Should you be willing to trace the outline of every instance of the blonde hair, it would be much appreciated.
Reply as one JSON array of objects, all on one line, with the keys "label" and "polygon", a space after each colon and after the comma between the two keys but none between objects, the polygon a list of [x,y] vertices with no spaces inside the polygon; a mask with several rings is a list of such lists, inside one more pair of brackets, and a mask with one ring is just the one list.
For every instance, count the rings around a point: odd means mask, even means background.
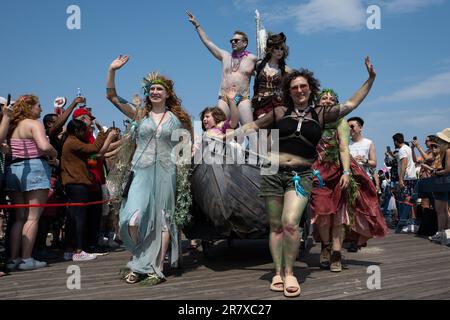
[{"label": "blonde hair", "polygon": [[36,119],[36,117],[31,110],[32,106],[36,105],[39,101],[38,97],[34,95],[21,95],[14,104],[12,118],[9,129],[8,134],[8,138],[10,138],[12,134],[19,124],[22,121],[26,119]]},{"label": "blonde hair", "polygon": [[450,147],[450,143],[446,142],[446,141],[439,138],[437,140],[438,145],[439,143],[440,153],[440,163],[445,157],[446,152]]}]

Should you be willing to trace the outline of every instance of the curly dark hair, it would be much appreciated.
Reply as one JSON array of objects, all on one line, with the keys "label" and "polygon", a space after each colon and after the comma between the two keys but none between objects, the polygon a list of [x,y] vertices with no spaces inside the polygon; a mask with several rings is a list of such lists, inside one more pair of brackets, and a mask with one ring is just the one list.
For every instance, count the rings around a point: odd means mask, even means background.
[{"label": "curly dark hair", "polygon": [[307,69],[302,68],[298,70],[294,70],[290,73],[285,76],[283,80],[283,84],[282,86],[285,106],[289,108],[294,106],[292,98],[290,94],[290,86],[292,81],[297,78],[302,77],[306,79],[310,88],[311,92],[308,103],[310,105],[315,104],[317,100],[320,89],[320,81],[314,77],[314,73]]},{"label": "curly dark hair", "polygon": [[206,129],[203,123],[203,119],[206,114],[207,113],[211,113],[212,116],[217,125],[218,124],[221,122],[226,120],[227,118],[224,112],[220,108],[216,107],[206,107],[200,114],[200,119],[202,122],[202,127],[203,131],[206,131]]}]

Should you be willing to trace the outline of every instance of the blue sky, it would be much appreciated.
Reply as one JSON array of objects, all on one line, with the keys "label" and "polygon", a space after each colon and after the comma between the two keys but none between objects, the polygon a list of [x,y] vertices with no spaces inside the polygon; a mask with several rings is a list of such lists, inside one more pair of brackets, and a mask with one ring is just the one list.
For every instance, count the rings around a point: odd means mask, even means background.
[{"label": "blue sky", "polygon": [[[45,113],[52,112],[54,97],[65,96],[73,100],[79,86],[97,117],[104,125],[121,124],[123,117],[104,97],[106,72],[110,62],[119,54],[132,55],[128,65],[118,72],[117,88],[120,95],[127,98],[140,91],[141,78],[151,71],[158,70],[174,80],[177,93],[186,109],[197,120],[201,110],[206,106],[215,104],[220,80],[220,64],[201,43],[193,27],[187,20],[185,13],[187,9],[192,11],[208,35],[220,48],[229,49],[228,41],[234,30],[244,30],[250,37],[249,51],[255,52],[255,32],[254,9],[261,11],[264,26],[272,32],[285,32],[290,50],[288,65],[293,68],[305,67],[314,71],[324,87],[334,87],[343,101],[350,96],[367,78],[363,60],[365,55],[370,55],[377,71],[377,78],[372,91],[363,104],[351,114],[363,117],[366,122],[364,134],[375,142],[380,165],[386,145],[392,145],[391,135],[402,131],[408,140],[417,135],[422,142],[426,135],[450,126],[450,70],[450,0],[394,0],[390,1],[334,0],[271,1],[267,0],[200,0],[182,1],[176,0],[156,1],[130,0],[126,2],[114,0],[67,1],[63,0],[27,1],[1,1],[2,22],[0,26],[0,38],[3,44],[0,56],[0,96],[34,93],[39,96]],[[381,30],[370,30],[366,27],[367,7],[374,4],[381,8]],[[78,5],[81,10],[81,30],[70,30],[65,26],[69,16],[66,12],[69,5]]]}]

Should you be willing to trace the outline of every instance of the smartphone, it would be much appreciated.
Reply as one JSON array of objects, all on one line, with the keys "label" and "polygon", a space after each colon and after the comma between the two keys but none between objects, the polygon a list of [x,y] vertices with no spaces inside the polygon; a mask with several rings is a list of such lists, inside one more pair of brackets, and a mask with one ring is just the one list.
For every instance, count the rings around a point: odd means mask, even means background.
[{"label": "smartphone", "polygon": [[414,135],[413,140],[417,140],[417,136],[415,136]]},{"label": "smartphone", "polygon": [[8,94],[7,99],[7,106],[9,106],[11,102],[11,94]]},{"label": "smartphone", "polygon": [[113,121],[113,126],[114,130],[116,128],[115,124],[115,121]]},{"label": "smartphone", "polygon": [[389,146],[386,147],[387,152],[391,152],[391,147]]}]

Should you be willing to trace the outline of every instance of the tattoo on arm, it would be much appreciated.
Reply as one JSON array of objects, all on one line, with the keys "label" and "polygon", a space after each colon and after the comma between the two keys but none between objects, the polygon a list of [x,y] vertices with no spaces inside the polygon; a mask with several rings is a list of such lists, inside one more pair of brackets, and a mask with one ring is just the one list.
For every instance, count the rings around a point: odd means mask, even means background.
[{"label": "tattoo on arm", "polygon": [[125,104],[129,104],[129,102],[125,99],[119,96],[117,96],[119,103]]},{"label": "tattoo on arm", "polygon": [[117,96],[116,88],[106,88],[106,92],[108,95]]}]

